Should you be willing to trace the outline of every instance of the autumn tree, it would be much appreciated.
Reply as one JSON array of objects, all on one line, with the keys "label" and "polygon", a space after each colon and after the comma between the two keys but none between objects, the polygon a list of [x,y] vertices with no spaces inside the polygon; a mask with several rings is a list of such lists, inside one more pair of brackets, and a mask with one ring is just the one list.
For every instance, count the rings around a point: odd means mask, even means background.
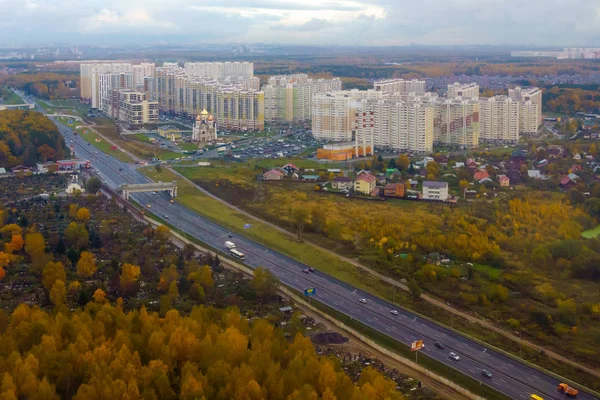
[{"label": "autumn tree", "polygon": [[75,222],[71,222],[65,230],[64,235],[65,240],[68,245],[78,250],[84,249],[88,246],[89,240],[89,233],[83,224],[78,224]]},{"label": "autumn tree", "polygon": [[25,251],[30,257],[32,259],[41,254],[44,253],[45,247],[46,247],[44,238],[42,234],[37,232],[32,233],[27,233],[25,237]]},{"label": "autumn tree", "polygon": [[398,169],[402,171],[407,171],[410,165],[410,160],[408,156],[404,154],[401,154],[396,161],[395,164]]},{"label": "autumn tree", "polygon": [[98,303],[105,303],[106,301],[106,293],[101,289],[99,288],[95,290],[93,294],[94,301]]},{"label": "autumn tree", "polygon": [[42,282],[43,286],[46,290],[50,291],[54,285],[56,281],[66,282],[66,274],[64,266],[61,262],[49,262],[44,268],[42,274]]},{"label": "autumn tree", "polygon": [[168,239],[169,236],[171,231],[169,227],[164,225],[160,225],[154,231],[156,236],[161,239],[164,240]]},{"label": "autumn tree", "polygon": [[263,267],[259,267],[254,270],[253,277],[251,281],[251,285],[258,297],[261,298],[266,299],[274,295],[278,288],[279,282],[277,278],[271,273],[271,271]]},{"label": "autumn tree", "polygon": [[65,283],[63,280],[56,280],[53,285],[50,291],[50,299],[53,304],[57,307],[61,306],[65,303],[67,291]]},{"label": "autumn tree", "polygon": [[120,284],[121,290],[125,293],[130,293],[133,289],[134,284],[138,281],[140,273],[140,267],[129,263],[122,264],[122,271],[120,277]]},{"label": "autumn tree", "polygon": [[83,208],[83,207],[79,209],[78,209],[76,213],[76,219],[81,222],[86,222],[90,219],[91,215],[89,210],[87,208]]},{"label": "autumn tree", "polygon": [[24,246],[24,241],[22,235],[18,233],[13,233],[12,237],[10,242],[5,244],[5,248],[8,253],[11,253],[20,251]]},{"label": "autumn tree", "polygon": [[426,171],[428,180],[429,179],[434,179],[438,176],[440,167],[438,163],[434,161],[428,161],[426,167]]},{"label": "autumn tree", "polygon": [[80,255],[79,261],[77,262],[76,269],[77,272],[81,277],[86,278],[92,277],[96,271],[97,268],[95,256],[91,253],[84,250]]}]

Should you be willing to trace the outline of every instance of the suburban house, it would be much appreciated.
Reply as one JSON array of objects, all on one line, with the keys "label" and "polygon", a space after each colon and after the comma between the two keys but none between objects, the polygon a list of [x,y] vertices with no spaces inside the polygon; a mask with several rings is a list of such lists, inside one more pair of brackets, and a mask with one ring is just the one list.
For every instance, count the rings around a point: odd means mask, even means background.
[{"label": "suburban house", "polygon": [[577,164],[573,164],[570,168],[570,171],[573,173],[578,172],[582,172],[583,170],[582,166]]},{"label": "suburban house", "polygon": [[437,157],[434,157],[434,161],[438,163],[438,164],[442,166],[446,166],[448,164],[449,160],[448,156],[442,155],[441,155]]},{"label": "suburban house", "polygon": [[489,178],[489,174],[487,171],[483,170],[484,171],[476,171],[474,174],[474,178],[476,181],[480,181],[484,179]]},{"label": "suburban house", "polygon": [[288,163],[281,168],[282,169],[289,175],[293,174],[294,172],[299,171],[299,168],[293,164],[292,163]]},{"label": "suburban house", "polygon": [[350,190],[353,186],[353,182],[351,178],[342,176],[343,177],[335,177],[332,182],[331,185],[333,189],[342,190]]},{"label": "suburban house", "polygon": [[384,196],[387,197],[404,197],[405,193],[405,184],[403,183],[391,183],[393,184],[389,184],[384,187]]},{"label": "suburban house", "polygon": [[477,167],[477,163],[471,158],[468,158],[465,162],[465,166],[468,168],[475,168]]},{"label": "suburban house", "polygon": [[581,160],[582,158],[580,154],[578,153],[577,153],[573,155],[572,159],[575,160]]},{"label": "suburban house", "polygon": [[510,179],[508,176],[504,175],[500,175],[499,178],[499,182],[501,187],[509,187],[510,185]]},{"label": "suburban house", "polygon": [[536,179],[540,179],[542,178],[541,174],[539,170],[529,170],[527,171],[529,179],[530,178]]},{"label": "suburban house", "polygon": [[560,158],[564,157],[564,147],[559,145],[550,145],[547,150],[547,154],[549,158]]},{"label": "suburban house", "polygon": [[357,177],[354,183],[354,191],[366,195],[370,195],[376,185],[377,178],[373,175],[367,172],[361,172]]},{"label": "suburban house", "polygon": [[272,169],[262,174],[263,180],[270,181],[279,181],[283,179],[284,175],[284,174],[281,170],[277,169]]},{"label": "suburban house", "polygon": [[28,173],[32,171],[32,169],[23,165],[18,165],[10,169],[13,174],[16,173]]},{"label": "suburban house", "polygon": [[577,184],[577,180],[579,180],[579,178],[576,174],[572,173],[569,174],[561,179],[559,186],[564,189],[569,189],[573,187]]},{"label": "suburban house", "polygon": [[448,188],[448,183],[439,181],[424,181],[423,183],[422,198],[425,200],[431,200],[444,201],[448,200],[449,196]]}]

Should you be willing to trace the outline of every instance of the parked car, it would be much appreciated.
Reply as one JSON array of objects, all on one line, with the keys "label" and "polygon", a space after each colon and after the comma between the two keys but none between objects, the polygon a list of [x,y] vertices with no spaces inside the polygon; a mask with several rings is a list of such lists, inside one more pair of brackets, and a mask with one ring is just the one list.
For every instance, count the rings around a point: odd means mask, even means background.
[{"label": "parked car", "polygon": [[455,354],[457,353],[452,352],[450,353],[449,354],[449,358],[450,358],[456,361],[459,361],[460,359],[459,355]]}]

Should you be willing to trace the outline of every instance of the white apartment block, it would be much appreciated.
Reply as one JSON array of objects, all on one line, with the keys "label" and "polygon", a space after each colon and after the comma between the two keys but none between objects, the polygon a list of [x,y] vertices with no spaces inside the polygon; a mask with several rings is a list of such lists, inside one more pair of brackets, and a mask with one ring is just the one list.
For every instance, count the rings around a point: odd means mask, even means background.
[{"label": "white apartment block", "polygon": [[200,114],[204,109],[213,115],[220,129],[245,130],[264,130],[264,92],[253,89],[254,85],[252,77],[240,77],[236,79],[223,78],[217,79],[189,75],[183,68],[171,67],[156,68],[157,90],[157,97],[159,105],[161,111],[192,117]]},{"label": "white apartment block", "polygon": [[392,93],[408,93],[425,94],[425,81],[413,79],[414,80],[394,79],[389,79],[387,80],[382,80],[374,82],[374,90],[383,92]]},{"label": "white apartment block", "polygon": [[[92,108],[97,108],[102,109],[103,112],[108,113],[105,103],[108,101],[113,89],[128,89],[133,87],[133,73],[105,73],[97,74],[97,78],[99,86],[99,90],[93,90],[92,97]],[[94,89],[95,85],[93,85]]]},{"label": "white apartment block", "polygon": [[475,83],[471,83],[463,84],[456,82],[453,84],[449,84],[447,87],[447,98],[450,99],[462,98],[463,99],[472,99],[477,100],[479,97],[479,85]]},{"label": "white apartment block", "polygon": [[216,78],[231,76],[237,76],[254,77],[254,65],[250,62],[187,62],[184,67],[185,71],[191,76],[201,77]]},{"label": "white apartment block", "polygon": [[433,152],[434,132],[434,107],[430,104],[417,98],[409,100],[401,100],[392,96],[386,96],[379,98],[366,98],[359,100],[354,115],[355,140],[358,146],[368,146],[427,154]]},{"label": "white apartment block", "polygon": [[312,117],[312,103],[313,95],[324,92],[340,91],[342,87],[342,83],[339,78],[327,79],[309,79],[307,74],[295,74],[269,77],[268,84],[261,87],[265,97],[265,122],[269,123],[298,122],[309,121]]},{"label": "white apartment block", "polygon": [[450,99],[438,98],[430,102],[434,107],[434,142],[461,149],[470,148],[476,148],[479,143],[480,134],[479,113],[479,102],[475,100]]},{"label": "white apartment block", "polygon": [[323,93],[318,93],[313,95],[312,104],[312,134],[317,139],[329,141],[348,141],[352,140],[355,110],[358,105],[361,98],[381,98],[383,93],[372,90],[362,91],[354,90]]},{"label": "white apartment block", "polygon": [[508,97],[521,103],[521,108],[520,133],[533,133],[537,132],[543,121],[542,110],[542,91],[536,87],[528,87],[526,88],[517,87],[508,90]]},{"label": "white apartment block", "polygon": [[133,85],[136,90],[144,90],[145,82],[145,78],[154,76],[155,68],[155,63],[140,63],[142,64],[132,65],[133,81]]},{"label": "white apartment block", "polygon": [[496,96],[489,98],[483,98],[479,99],[480,115],[480,141],[499,143],[515,143],[519,141],[520,123],[520,102],[514,100],[506,96]]},{"label": "white apartment block", "polygon": [[119,102],[118,119],[126,123],[131,126],[137,126],[145,124],[158,123],[159,119],[159,111],[158,102],[146,100],[146,96],[144,92],[135,91],[128,89],[118,89]]},{"label": "white apartment block", "polygon": [[100,79],[100,75],[112,73],[132,73],[132,64],[124,62],[115,62],[111,63],[103,62],[101,63],[95,62],[94,62],[80,64],[80,75],[81,97],[84,100],[89,102],[93,108],[100,108],[102,99],[100,93],[101,88]]}]

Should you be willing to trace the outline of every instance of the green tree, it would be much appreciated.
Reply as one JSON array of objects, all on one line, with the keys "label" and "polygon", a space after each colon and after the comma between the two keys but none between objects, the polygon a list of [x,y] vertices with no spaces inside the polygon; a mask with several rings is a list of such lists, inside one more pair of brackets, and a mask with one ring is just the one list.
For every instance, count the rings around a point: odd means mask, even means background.
[{"label": "green tree", "polygon": [[92,177],[86,181],[86,189],[88,193],[96,193],[100,190],[102,183],[100,179],[96,177]]},{"label": "green tree", "polygon": [[263,267],[259,267],[254,270],[253,277],[251,281],[251,285],[254,290],[256,294],[259,298],[266,299],[274,295],[278,289],[279,283],[278,279],[267,269]]}]

